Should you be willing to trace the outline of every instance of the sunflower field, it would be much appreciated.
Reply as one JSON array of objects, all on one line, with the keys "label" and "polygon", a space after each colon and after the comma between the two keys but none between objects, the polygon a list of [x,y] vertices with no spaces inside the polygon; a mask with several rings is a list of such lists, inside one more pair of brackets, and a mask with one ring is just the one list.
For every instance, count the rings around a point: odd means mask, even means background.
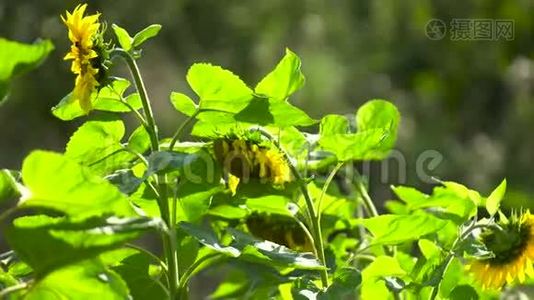
[{"label": "sunflower field", "polygon": [[[19,78],[38,73],[45,65],[64,65],[62,77],[69,87],[47,110],[50,122],[63,122],[75,128],[61,148],[36,146],[22,159],[20,168],[0,166],[0,299],[332,299],[529,299],[534,281],[534,216],[527,205],[506,203],[505,198],[512,197],[504,171],[484,190],[416,168],[413,172],[424,177],[431,188],[381,179],[380,185],[391,194],[373,193],[369,169],[378,166],[384,171],[393,158],[399,172],[404,166],[396,147],[405,126],[413,126],[413,122],[405,122],[403,109],[381,94],[349,109],[349,114],[334,114],[329,109],[330,99],[325,99],[313,116],[291,99],[308,88],[315,92],[322,83],[305,78],[306,62],[294,51],[279,44],[278,61],[258,79],[198,59],[182,73],[183,90],[166,91],[167,99],[151,97],[154,80],[145,80],[144,67],[151,68],[149,45],[165,33],[166,27],[155,23],[138,30],[127,29],[105,12],[83,3],[59,10],[53,22],[61,24],[64,48],[44,38],[28,43],[0,37],[0,111],[18,91],[33,87],[17,85]],[[173,115],[172,132],[162,131],[162,113]],[[174,110],[166,112],[156,109],[158,101],[167,101]],[[27,108],[39,99],[24,99]],[[42,76],[43,85],[55,85]]]}]

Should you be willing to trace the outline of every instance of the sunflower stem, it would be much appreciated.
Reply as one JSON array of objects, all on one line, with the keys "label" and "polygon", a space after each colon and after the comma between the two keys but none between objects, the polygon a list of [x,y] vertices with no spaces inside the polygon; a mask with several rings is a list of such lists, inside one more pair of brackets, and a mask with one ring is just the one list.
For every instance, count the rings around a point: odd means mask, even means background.
[{"label": "sunflower stem", "polygon": [[279,150],[287,161],[292,173],[296,180],[305,200],[311,223],[312,234],[314,238],[313,244],[314,244],[316,255],[324,267],[320,272],[322,286],[324,290],[329,286],[328,277],[328,272],[326,266],[326,262],[321,228],[320,223],[320,218],[315,208],[315,205],[309,193],[306,183],[295,165],[291,161],[289,156],[281,146],[277,140],[273,138],[271,134],[260,128],[252,129],[259,132],[273,143]]},{"label": "sunflower stem", "polygon": [[200,112],[200,109],[197,109],[194,113],[183,122],[178,128],[173,136],[169,146],[169,151],[172,151],[176,143],[178,142],[182,135],[184,130],[195,118]]},{"label": "sunflower stem", "polygon": [[[171,299],[173,300],[178,298],[179,271],[178,266],[175,235],[175,225],[171,221],[169,208],[167,178],[164,174],[158,174],[156,182],[159,194],[158,201],[158,205],[162,219],[169,228],[169,232],[162,235],[163,245],[167,263],[169,283],[169,291]],[[122,57],[128,66],[141,100],[150,138],[152,152],[160,151],[157,125],[156,125],[150,101],[140,71],[136,62],[129,52],[119,48],[116,48],[111,51],[111,57],[117,56]]]}]

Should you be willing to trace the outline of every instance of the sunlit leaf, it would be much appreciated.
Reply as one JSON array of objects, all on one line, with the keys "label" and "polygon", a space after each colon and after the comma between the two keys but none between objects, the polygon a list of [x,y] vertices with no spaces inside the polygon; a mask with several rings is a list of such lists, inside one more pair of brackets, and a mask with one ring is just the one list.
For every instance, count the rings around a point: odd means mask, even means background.
[{"label": "sunlit leaf", "polygon": [[129,51],[132,47],[132,42],[133,40],[125,29],[121,27],[116,24],[112,24],[112,28],[118,40],[120,45],[124,50]]},{"label": "sunlit leaf", "polygon": [[346,117],[339,115],[332,114],[324,116],[321,120],[320,127],[320,136],[327,136],[337,134],[343,134],[348,133],[349,127],[349,123]]},{"label": "sunlit leaf", "polygon": [[54,48],[52,42],[48,40],[38,41],[32,44],[25,44],[0,38],[0,66],[0,105],[7,97],[9,92],[9,88],[12,78],[35,68],[40,65]]},{"label": "sunlit leaf", "polygon": [[406,241],[415,240],[425,235],[437,232],[446,225],[447,221],[442,220],[424,212],[419,214],[405,215],[383,215],[359,221],[374,235],[373,244],[399,244]]},{"label": "sunlit leaf", "polygon": [[26,295],[24,299],[34,300],[49,299],[74,299],[78,298],[82,295],[87,298],[94,299],[115,299],[120,300],[129,298],[128,287],[118,274],[109,270],[100,262],[96,260],[90,260],[81,262],[77,264],[69,265],[48,274],[43,278],[34,284]]},{"label": "sunlit leaf", "polygon": [[270,98],[278,100],[285,100],[292,94],[303,86],[305,81],[305,78],[301,71],[301,62],[298,56],[290,50],[286,48],[286,54],[271,73],[270,73],[257,84],[255,91],[258,94],[267,96]]},{"label": "sunlit leaf", "polygon": [[125,132],[125,128],[123,122],[119,119],[107,117],[85,122],[71,137],[66,147],[65,156],[87,167],[97,174],[103,175],[125,166],[123,165],[135,157],[123,149],[121,142]]},{"label": "sunlit leaf", "polygon": [[135,49],[141,45],[147,40],[154,37],[158,34],[162,27],[160,24],[152,24],[145,28],[139,32],[133,37],[132,45]]},{"label": "sunlit leaf", "polygon": [[[356,115],[357,133],[332,133],[325,136],[323,135],[319,141],[320,145],[325,149],[335,154],[340,161],[359,160],[378,160],[386,158],[395,143],[397,134],[397,129],[400,119],[400,115],[396,107],[389,102],[382,100],[370,100],[359,108]],[[339,118],[335,122],[340,122],[341,129],[344,127]]]},{"label": "sunlit leaf", "polygon": [[150,147],[150,136],[145,127],[143,126],[139,126],[129,137],[127,146],[129,149],[141,154],[148,150]]},{"label": "sunlit leaf", "polygon": [[197,110],[197,106],[195,102],[185,94],[173,92],[170,97],[171,102],[175,109],[180,112],[187,116],[192,116],[195,112]]},{"label": "sunlit leaf", "polygon": [[384,279],[389,276],[395,276],[399,277],[407,274],[400,266],[398,262],[395,258],[387,256],[379,256],[362,271],[362,278],[361,297],[364,299],[387,299],[390,294]]},{"label": "sunlit leaf", "polygon": [[492,216],[496,214],[500,206],[500,204],[506,192],[506,190],[507,182],[505,178],[501,183],[490,195],[486,200],[486,209],[488,212],[490,216]]},{"label": "sunlit leaf", "polygon": [[30,193],[19,206],[24,207],[41,207],[55,210],[70,216],[79,218],[107,214],[113,214],[119,216],[129,216],[136,215],[127,198],[115,187],[104,179],[93,174],[83,167],[71,160],[57,153],[42,151],[33,151],[24,161],[22,169],[22,176],[24,184],[28,187]]},{"label": "sunlit leaf", "polygon": [[231,72],[220,67],[205,63],[197,63],[189,68],[186,78],[190,86],[200,99],[200,109],[216,110],[235,113],[246,107],[252,98],[253,91],[237,76]]},{"label": "sunlit leaf", "polygon": [[[122,102],[123,100],[127,103],[134,109],[138,110],[142,107],[142,103],[138,94],[134,93],[125,97],[123,94],[130,85],[128,80],[120,78],[114,78],[114,80],[109,84],[103,87],[98,91],[94,91],[91,96],[92,105],[94,110],[125,113],[126,112],[130,112],[130,108]],[[72,98],[72,93],[70,93],[61,100],[57,105],[52,108],[53,115],[62,120],[66,121],[81,117],[86,114],[81,108],[79,102]]]}]

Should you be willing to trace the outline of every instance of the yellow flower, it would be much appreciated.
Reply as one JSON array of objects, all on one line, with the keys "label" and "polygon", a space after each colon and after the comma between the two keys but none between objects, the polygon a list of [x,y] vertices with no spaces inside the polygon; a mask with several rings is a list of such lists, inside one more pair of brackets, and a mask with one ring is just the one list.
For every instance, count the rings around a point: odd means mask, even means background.
[{"label": "yellow flower", "polygon": [[69,38],[72,43],[70,50],[63,59],[68,60],[73,60],[71,67],[71,71],[77,75],[75,82],[75,87],[73,93],[74,98],[79,101],[81,107],[86,113],[90,111],[92,107],[91,102],[91,93],[99,84],[96,78],[99,70],[92,65],[92,61],[99,56],[94,47],[94,43],[100,27],[98,20],[100,14],[84,16],[87,5],[83,4],[76,7],[72,13],[67,12],[65,17],[61,16],[62,20],[67,27]]},{"label": "yellow flower", "polygon": [[505,283],[510,284],[517,280],[521,283],[525,282],[526,277],[534,277],[534,269],[532,264],[534,263],[534,216],[527,211],[519,216],[512,216],[509,221],[499,222],[497,227],[484,230],[481,236],[483,242],[489,250],[493,252],[494,257],[481,260],[474,260],[468,264],[467,268],[473,273],[476,279],[484,288],[501,289]]},{"label": "yellow flower", "polygon": [[230,139],[222,139],[214,141],[215,153],[218,160],[223,166],[224,171],[228,176],[228,185],[234,196],[240,182],[247,182],[251,179],[259,179],[261,183],[266,181],[274,185],[280,186],[287,182],[291,181],[291,174],[289,166],[283,154],[273,146],[268,145],[252,139]]}]

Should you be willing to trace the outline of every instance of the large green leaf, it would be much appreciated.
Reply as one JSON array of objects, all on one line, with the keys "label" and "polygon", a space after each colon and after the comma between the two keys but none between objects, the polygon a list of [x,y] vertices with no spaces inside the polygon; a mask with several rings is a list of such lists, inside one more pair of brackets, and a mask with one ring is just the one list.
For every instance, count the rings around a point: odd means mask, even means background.
[{"label": "large green leaf", "polygon": [[88,170],[77,163],[57,153],[42,151],[34,151],[23,161],[22,174],[23,181],[31,193],[20,203],[21,207],[35,208],[40,207],[58,211],[72,217],[80,218],[108,214],[113,214],[117,216],[131,216],[136,214],[128,200],[116,187],[102,178],[93,174]]},{"label": "large green leaf", "polygon": [[[130,85],[128,80],[120,78],[115,78],[111,83],[103,87],[98,91],[94,91],[91,96],[92,105],[94,110],[113,112],[122,112],[120,113],[130,112],[128,105],[137,110],[143,107],[138,93],[131,94],[127,97],[123,94]],[[67,121],[86,115],[86,114],[81,108],[79,103],[72,98],[72,93],[70,93],[61,100],[57,105],[52,108],[53,115],[62,120]]]},{"label": "large green leaf", "polygon": [[34,44],[25,44],[0,38],[0,104],[6,99],[9,92],[9,86],[12,78],[23,73],[35,68],[45,60],[54,47],[51,41],[47,40],[35,42]]},{"label": "large green leaf", "polygon": [[421,213],[409,215],[382,215],[367,219],[359,220],[373,235],[374,239],[372,240],[373,244],[399,244],[404,242],[418,239],[423,236],[428,234],[437,232],[446,225],[447,221],[435,217],[429,214],[421,212]]},{"label": "large green leaf", "polygon": [[[51,217],[44,215],[18,217],[6,231],[6,237],[9,244],[16,252],[19,257],[34,269],[37,273],[42,274],[63,265],[93,257],[103,252],[120,246],[126,242],[134,239],[147,230],[164,228],[160,219],[140,218],[94,218],[76,222],[72,221],[65,217]],[[46,251],[36,251],[36,249],[46,249]]]},{"label": "large green leaf", "polygon": [[[357,133],[341,133],[345,126],[339,117],[330,117],[324,121],[324,126],[327,134],[321,136],[319,143],[325,149],[335,154],[340,161],[359,160],[378,160],[386,158],[395,143],[397,134],[397,129],[400,119],[400,115],[396,107],[389,102],[382,100],[370,100],[358,109],[356,116],[357,129]],[[330,127],[334,126],[339,128],[334,131],[326,127]]]},{"label": "large green leaf", "polygon": [[95,174],[105,175],[124,166],[129,161],[136,157],[124,150],[121,141],[125,133],[125,128],[123,122],[119,119],[107,117],[85,122],[71,137],[66,147],[65,156],[92,170]]},{"label": "large green leaf", "polygon": [[272,72],[271,72],[258,83],[255,89],[256,94],[268,96],[270,98],[278,100],[285,100],[292,94],[301,88],[305,82],[305,78],[301,70],[301,62],[298,56],[290,50],[286,48],[286,52],[285,55]]},{"label": "large green leaf", "polygon": [[235,113],[246,107],[252,98],[253,91],[237,76],[231,72],[220,67],[205,63],[198,63],[191,66],[187,74],[187,80],[190,86],[200,99],[200,108],[206,110],[217,110]]},{"label": "large green leaf", "polygon": [[121,300],[129,298],[129,293],[127,285],[116,273],[105,268],[103,264],[96,260],[88,260],[53,271],[30,287],[24,299],[32,300],[53,299],[80,299],[80,297],[86,299],[114,299]]}]

